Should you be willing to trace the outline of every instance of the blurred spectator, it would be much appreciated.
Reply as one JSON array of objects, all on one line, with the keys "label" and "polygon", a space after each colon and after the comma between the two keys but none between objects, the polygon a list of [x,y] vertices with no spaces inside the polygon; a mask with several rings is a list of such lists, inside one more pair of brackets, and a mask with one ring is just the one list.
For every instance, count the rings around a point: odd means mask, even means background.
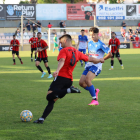
[{"label": "blurred spectator", "polygon": [[63,24],[63,28],[66,28],[66,22],[64,20]]},{"label": "blurred spectator", "polygon": [[17,30],[15,32],[15,36],[20,36],[20,31],[18,27]]},{"label": "blurred spectator", "polygon": [[124,31],[123,27],[122,26],[120,30],[121,32],[122,35]]},{"label": "blurred spectator", "polygon": [[[25,31],[25,24],[23,22],[23,34]],[[19,26],[20,26],[20,30],[21,28],[21,22]]]},{"label": "blurred spectator", "polygon": [[140,26],[140,21],[138,24],[139,28]]},{"label": "blurred spectator", "polygon": [[140,30],[139,27],[137,27],[136,32],[136,34],[140,34]]},{"label": "blurred spectator", "polygon": [[135,31],[133,31],[132,35],[135,39],[136,36]]},{"label": "blurred spectator", "polygon": [[50,24],[50,21],[47,27],[50,28],[54,25]]},{"label": "blurred spectator", "polygon": [[[60,27],[60,28],[64,28],[63,23],[63,21],[62,21],[59,23]],[[63,29],[60,29],[60,32],[63,32]]]},{"label": "blurred spectator", "polygon": [[139,41],[139,39],[138,35],[136,35],[135,40],[135,41]]},{"label": "blurred spectator", "polygon": [[123,20],[122,26],[125,31],[126,31],[126,24]]},{"label": "blurred spectator", "polygon": [[34,23],[32,23],[32,29],[34,33],[36,29],[36,24]]},{"label": "blurred spectator", "polygon": [[29,19],[27,23],[26,22],[27,31],[30,31],[31,29],[31,24],[29,23]]},{"label": "blurred spectator", "polygon": [[129,34],[133,32],[132,27],[130,27],[129,30]]},{"label": "blurred spectator", "polygon": [[130,40],[131,41],[135,41],[133,35],[131,33],[129,38]]},{"label": "blurred spectator", "polygon": [[123,38],[125,39],[126,34],[125,29],[122,35]]},{"label": "blurred spectator", "polygon": [[42,26],[40,22],[38,20],[37,24],[37,28],[38,32],[41,32],[41,28]]}]

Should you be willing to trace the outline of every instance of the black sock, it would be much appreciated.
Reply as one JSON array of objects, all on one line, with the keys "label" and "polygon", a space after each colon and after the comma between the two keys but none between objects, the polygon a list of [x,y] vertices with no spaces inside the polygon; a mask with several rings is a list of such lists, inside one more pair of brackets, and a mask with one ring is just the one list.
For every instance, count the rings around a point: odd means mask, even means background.
[{"label": "black sock", "polygon": [[35,67],[39,68],[37,69],[40,70],[42,72],[44,71],[42,69],[39,65]]},{"label": "black sock", "polygon": [[115,65],[114,64],[114,60],[111,60],[111,66]]},{"label": "black sock", "polygon": [[36,53],[35,55],[35,60],[36,58]]},{"label": "black sock", "polygon": [[41,118],[45,118],[44,119],[50,114],[53,109],[53,107],[55,102],[53,101],[49,101],[48,104],[45,109]]},{"label": "black sock", "polygon": [[119,60],[120,65],[122,65],[122,60]]},{"label": "black sock", "polygon": [[13,59],[14,64],[15,63],[15,59]]},{"label": "black sock", "polygon": [[31,53],[31,57],[32,59],[32,55]]},{"label": "black sock", "polygon": [[48,67],[46,67],[47,70],[50,75],[51,73],[50,68]]},{"label": "black sock", "polygon": [[22,61],[21,58],[19,58],[20,62]]}]

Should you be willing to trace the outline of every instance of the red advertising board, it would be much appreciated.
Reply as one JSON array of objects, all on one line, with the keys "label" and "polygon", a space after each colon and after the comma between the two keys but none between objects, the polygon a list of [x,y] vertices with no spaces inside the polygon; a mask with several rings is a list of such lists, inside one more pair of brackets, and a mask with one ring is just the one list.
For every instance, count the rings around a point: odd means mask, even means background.
[{"label": "red advertising board", "polygon": [[67,20],[92,20],[94,19],[94,15],[96,15],[96,5],[94,4],[67,4]]},{"label": "red advertising board", "polygon": [[133,42],[132,45],[133,43],[133,48],[140,48],[140,42]]}]

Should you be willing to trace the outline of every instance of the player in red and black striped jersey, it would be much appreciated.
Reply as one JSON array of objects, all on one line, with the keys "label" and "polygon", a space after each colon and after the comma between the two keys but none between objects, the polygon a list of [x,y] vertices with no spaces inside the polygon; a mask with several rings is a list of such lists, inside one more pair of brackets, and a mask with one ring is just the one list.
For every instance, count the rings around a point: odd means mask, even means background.
[{"label": "player in red and black striped jersey", "polygon": [[62,47],[64,48],[60,51],[60,52],[57,58],[58,62],[58,66],[57,70],[53,73],[53,75],[55,78],[53,82],[52,82],[48,91],[47,97],[46,99],[48,100],[48,104],[45,109],[42,116],[37,120],[33,122],[36,123],[43,123],[46,118],[51,112],[53,109],[54,104],[59,98],[63,98],[67,93],[80,93],[80,90],[72,86],[73,81],[73,77],[72,73],[76,65],[79,60],[88,61],[95,63],[104,63],[104,59],[102,58],[98,59],[91,57],[89,57],[79,51],[73,47],[72,46],[72,38],[70,35],[66,34],[59,38]]},{"label": "player in red and black striped jersey", "polygon": [[38,32],[37,35],[38,40],[37,43],[37,50],[35,51],[35,55],[38,51],[38,56],[36,60],[36,66],[42,73],[41,79],[42,78],[43,78],[45,74],[46,76],[46,74],[39,65],[42,60],[43,60],[45,66],[49,74],[48,78],[52,78],[52,75],[50,69],[48,65],[48,58],[46,48],[47,50],[48,46],[47,43],[43,40],[41,38],[42,36],[40,32]]},{"label": "player in red and black striped jersey", "polygon": [[9,48],[9,52],[10,50],[11,45],[12,47],[12,52],[13,60],[14,64],[12,65],[16,65],[15,60],[15,53],[19,59],[22,65],[23,63],[20,56],[19,55],[19,46],[20,44],[18,40],[17,40],[15,35],[13,35],[13,40],[11,40]]},{"label": "player in red and black striped jersey", "polygon": [[108,70],[113,70],[114,60],[114,56],[115,54],[120,64],[122,69],[124,69],[121,58],[120,57],[119,49],[120,47],[120,41],[117,37],[116,39],[116,33],[114,32],[112,32],[111,37],[112,37],[109,41],[109,47],[111,44],[111,50],[112,54],[111,61],[111,68]]},{"label": "player in red and black striped jersey", "polygon": [[[36,36],[35,31],[33,34],[33,37],[29,39],[29,43],[31,44],[31,60],[33,63],[33,57],[32,59],[33,51],[35,51],[37,50],[37,44],[38,38]],[[36,53],[35,55],[35,61],[36,59]]]}]

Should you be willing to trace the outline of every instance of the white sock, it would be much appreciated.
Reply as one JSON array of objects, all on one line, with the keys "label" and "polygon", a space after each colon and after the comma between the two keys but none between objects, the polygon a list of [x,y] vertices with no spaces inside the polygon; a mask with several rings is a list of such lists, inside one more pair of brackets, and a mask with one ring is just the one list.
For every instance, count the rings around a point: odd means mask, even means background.
[{"label": "white sock", "polygon": [[113,68],[113,66],[110,67]]},{"label": "white sock", "polygon": [[44,118],[39,118],[39,120],[43,120],[44,122]]},{"label": "white sock", "polygon": [[42,73],[44,74],[46,72],[43,71]]},{"label": "white sock", "polygon": [[120,65],[123,66],[123,65],[124,64]]},{"label": "white sock", "polygon": [[67,93],[71,93],[71,89],[69,87],[67,90]]},{"label": "white sock", "polygon": [[92,99],[96,99],[96,96],[93,96]]}]

